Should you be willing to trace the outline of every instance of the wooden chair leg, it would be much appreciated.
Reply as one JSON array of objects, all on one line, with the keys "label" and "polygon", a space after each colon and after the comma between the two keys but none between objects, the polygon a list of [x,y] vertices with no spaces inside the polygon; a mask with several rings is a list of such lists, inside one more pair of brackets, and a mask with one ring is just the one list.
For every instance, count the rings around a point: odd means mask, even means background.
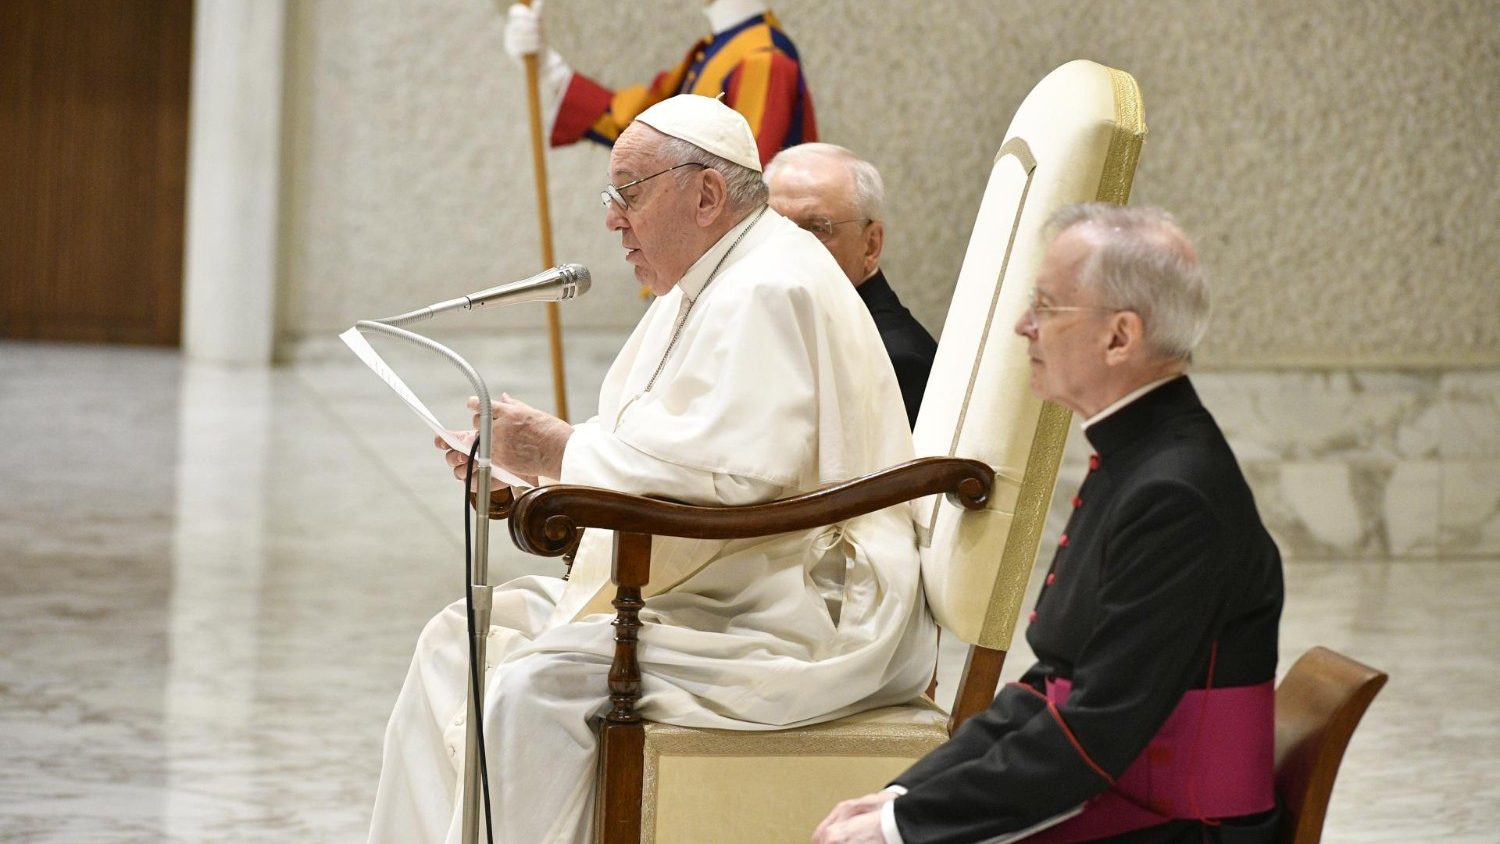
[{"label": "wooden chair leg", "polygon": [[638,844],[641,840],[641,824],[644,771],[644,729],[640,723],[626,724],[605,722],[601,732],[599,792],[596,803],[596,840],[603,844]]},{"label": "wooden chair leg", "polygon": [[999,678],[1006,656],[1006,651],[972,645],[969,651],[961,682],[955,698],[949,722],[949,734],[953,734],[967,719],[987,708],[994,701]]},{"label": "wooden chair leg", "polygon": [[648,578],[651,543],[651,535],[616,532],[612,579],[617,588],[613,604],[616,610],[615,629],[615,652],[608,679],[612,707],[601,729],[599,792],[597,796],[596,839],[604,844],[639,844],[641,839],[642,801],[644,777],[644,729],[635,707],[640,698],[642,683],[637,654],[638,634],[642,624],[638,613],[644,605],[641,593]]}]

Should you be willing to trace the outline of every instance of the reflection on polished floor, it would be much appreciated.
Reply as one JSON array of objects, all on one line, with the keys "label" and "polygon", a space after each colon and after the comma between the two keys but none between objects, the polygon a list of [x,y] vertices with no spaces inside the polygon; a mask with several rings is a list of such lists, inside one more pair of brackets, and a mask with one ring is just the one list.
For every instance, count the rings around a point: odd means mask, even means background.
[{"label": "reflection on polished floor", "polygon": [[[462,588],[461,498],[420,426],[370,374],[341,359],[267,370],[185,365],[175,352],[0,343],[0,786],[0,841],[361,841],[375,785],[383,727],[420,625]],[[1354,738],[1335,795],[1325,841],[1494,841],[1500,780],[1500,561],[1492,557],[1435,560],[1289,559],[1281,668],[1312,644],[1325,644],[1388,671],[1393,677]],[[459,426],[465,387],[453,370],[393,355],[389,358],[438,413]],[[570,338],[575,416],[584,407],[620,337]],[[555,561],[521,556],[500,533],[491,551],[495,579],[556,569]],[[511,371],[541,346],[525,339],[494,348],[491,371]],[[491,386],[544,404],[550,388],[536,374]],[[1020,642],[1005,673],[1017,674],[1028,656]]]}]

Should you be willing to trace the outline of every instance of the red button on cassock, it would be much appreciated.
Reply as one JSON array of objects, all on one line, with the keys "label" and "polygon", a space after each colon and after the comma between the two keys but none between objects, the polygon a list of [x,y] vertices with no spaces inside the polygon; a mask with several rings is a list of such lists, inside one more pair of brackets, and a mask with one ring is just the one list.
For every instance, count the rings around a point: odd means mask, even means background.
[{"label": "red button on cassock", "polygon": [[1059,548],[1066,548],[1069,544],[1069,538],[1067,534],[1062,534],[1059,538],[1057,544]]},{"label": "red button on cassock", "polygon": [[1075,508],[1081,507],[1083,501],[1080,496],[1075,496],[1072,500],[1072,506]]},{"label": "red button on cassock", "polygon": [[1056,576],[1055,572],[1048,574],[1045,581],[1046,585],[1050,586],[1054,584],[1056,580]]},{"label": "red button on cassock", "polygon": [[1090,471],[1099,469],[1100,461],[1099,454],[1091,454],[1089,458],[1089,467]]},{"label": "red button on cassock", "polygon": [[1037,620],[1038,616],[1038,612],[1035,610],[1029,613],[1028,620],[1029,623],[1033,623]]}]

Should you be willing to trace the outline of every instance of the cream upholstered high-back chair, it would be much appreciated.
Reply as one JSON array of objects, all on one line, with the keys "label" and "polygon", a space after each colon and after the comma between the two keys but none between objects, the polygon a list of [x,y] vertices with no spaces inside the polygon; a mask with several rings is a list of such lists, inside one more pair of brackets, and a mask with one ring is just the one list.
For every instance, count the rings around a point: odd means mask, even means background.
[{"label": "cream upholstered high-back chair", "polygon": [[1145,132],[1139,88],[1130,74],[1080,59],[1061,66],[1042,80],[1023,101],[996,156],[956,287],[914,433],[917,455],[948,455],[981,460],[996,471],[996,481],[984,511],[965,513],[940,497],[927,498],[917,506],[926,597],[939,626],[972,646],[954,708],[952,727],[990,703],[1021,608],[1069,429],[1070,411],[1032,395],[1026,340],[1012,329],[1029,304],[1033,280],[1046,245],[1041,231],[1048,217],[1061,206],[1093,200],[1126,203]]},{"label": "cream upholstered high-back chair", "polygon": [[[954,727],[990,703],[1021,606],[1066,438],[1070,414],[1030,395],[1026,342],[1011,330],[1029,302],[1031,284],[1044,248],[1042,225],[1056,208],[1081,201],[1126,202],[1145,130],[1139,89],[1130,74],[1091,62],[1073,61],[1048,74],[1023,101],[994,160],[914,432],[919,459],[845,484],[772,504],[738,508],[693,507],[581,487],[555,486],[534,489],[515,502],[510,531],[518,545],[537,554],[563,554],[583,528],[615,530],[616,656],[608,687],[614,707],[602,727],[597,838],[609,842],[802,842],[837,801],[877,790],[948,736]],[[951,715],[925,698],[823,724],[773,732],[732,732],[643,723],[633,710],[640,688],[635,646],[653,534],[723,539],[778,533],[828,524],[923,496],[914,506],[920,536],[923,582],[934,617],[948,633],[972,645]]]}]

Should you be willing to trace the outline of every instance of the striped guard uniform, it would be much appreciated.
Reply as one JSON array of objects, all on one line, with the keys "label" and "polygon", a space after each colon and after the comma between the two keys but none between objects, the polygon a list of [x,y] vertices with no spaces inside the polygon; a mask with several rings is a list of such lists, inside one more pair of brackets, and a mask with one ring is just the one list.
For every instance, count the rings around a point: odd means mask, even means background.
[{"label": "striped guard uniform", "polygon": [[782,148],[817,140],[813,107],[795,47],[772,12],[757,15],[696,43],[678,67],[658,74],[649,86],[636,85],[615,92],[575,71],[564,93],[549,141],[555,147],[586,139],[610,146],[636,115],[663,99],[685,93],[713,96],[725,93],[725,102],[745,117],[757,139],[763,165]]}]

